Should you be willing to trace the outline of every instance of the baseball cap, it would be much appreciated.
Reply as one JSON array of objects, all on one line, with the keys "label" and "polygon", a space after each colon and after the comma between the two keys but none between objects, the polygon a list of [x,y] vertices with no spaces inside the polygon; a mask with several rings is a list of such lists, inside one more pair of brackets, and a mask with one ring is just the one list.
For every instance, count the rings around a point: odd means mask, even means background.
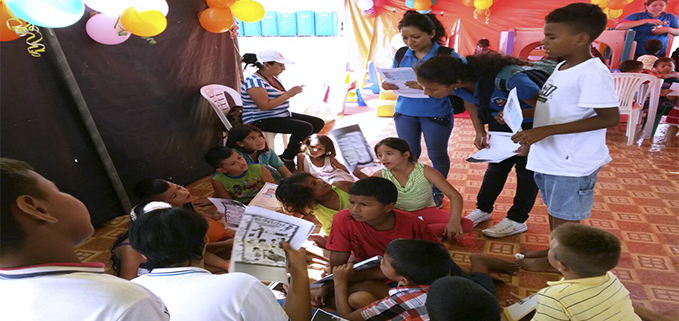
[{"label": "baseball cap", "polygon": [[275,50],[263,50],[265,51],[258,52],[257,55],[258,60],[262,63],[269,62],[273,61],[285,64],[292,64],[296,63],[283,57],[283,55],[279,52]]}]

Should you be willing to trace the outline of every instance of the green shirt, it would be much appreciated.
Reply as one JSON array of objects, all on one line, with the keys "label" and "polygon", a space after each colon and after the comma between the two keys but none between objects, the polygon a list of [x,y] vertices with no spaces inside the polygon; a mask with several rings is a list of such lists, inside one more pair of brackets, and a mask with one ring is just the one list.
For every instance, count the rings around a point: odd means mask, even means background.
[{"label": "green shirt", "polygon": [[259,164],[265,167],[270,172],[276,183],[279,183],[283,176],[279,173],[277,169],[285,165],[283,163],[273,150],[270,150],[264,153],[260,153],[256,161],[251,158],[248,154],[238,150],[234,149],[240,155],[246,160],[247,164]]},{"label": "green shirt", "polygon": [[245,204],[249,203],[263,187],[264,183],[261,177],[262,171],[262,166],[255,164],[250,164],[246,172],[237,177],[230,176],[223,173],[215,173],[211,179],[220,182],[225,189],[233,199],[242,203]]},{"label": "green shirt", "polygon": [[435,206],[432,195],[432,185],[424,175],[424,165],[419,163],[414,163],[414,168],[408,177],[408,180],[403,188],[388,168],[382,168],[382,177],[394,183],[398,192],[398,197],[395,206],[398,209],[411,212],[426,208]]},{"label": "green shirt", "polygon": [[340,210],[346,209],[349,204],[349,194],[333,185],[331,190],[338,194],[340,201],[340,206],[339,210],[336,210],[329,208],[317,203],[312,209],[312,213],[318,220],[322,225],[322,235],[326,236],[330,234],[333,219],[335,214]]}]

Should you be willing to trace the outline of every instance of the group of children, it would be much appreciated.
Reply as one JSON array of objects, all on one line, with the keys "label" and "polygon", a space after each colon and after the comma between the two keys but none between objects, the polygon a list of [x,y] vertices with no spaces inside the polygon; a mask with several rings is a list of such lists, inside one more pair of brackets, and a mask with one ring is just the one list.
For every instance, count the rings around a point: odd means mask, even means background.
[{"label": "group of children", "polygon": [[[617,100],[609,70],[589,52],[590,44],[604,29],[608,18],[597,5],[574,3],[553,11],[546,17],[544,46],[549,54],[564,59],[541,89],[533,116],[534,126],[511,137],[516,142],[529,148],[527,168],[535,172],[535,179],[548,210],[552,236],[548,250],[524,253],[516,263],[482,255],[470,255],[471,271],[467,274],[454,263],[439,237],[461,239],[474,225],[462,215],[462,196],[437,170],[416,162],[407,143],[397,138],[387,138],[375,145],[375,153],[384,168],[372,176],[354,180],[334,157],[334,146],[319,135],[307,141],[305,154],[299,156],[299,173],[292,174],[266,146],[262,132],[254,126],[237,126],[231,131],[227,147],[214,147],[204,157],[216,169],[211,181],[217,197],[248,203],[266,182],[279,183],[276,195],[287,211],[320,221],[323,233],[314,240],[329,251],[329,269],[335,278],[312,292],[306,268],[306,252],[282,243],[288,258],[289,286],[283,306],[278,305],[271,291],[253,277],[242,273],[213,274],[206,268],[226,269],[230,241],[222,234],[210,239],[214,217],[203,217],[191,210],[192,197],[184,187],[162,180],[141,181],[134,192],[145,202],[137,206],[128,232],[112,250],[120,276],[133,282],[103,274],[103,264],[81,264],[73,248],[93,233],[86,207],[22,162],[0,158],[2,198],[0,242],[0,315],[3,319],[100,320],[289,320],[310,320],[311,304],[333,306],[339,316],[351,320],[500,320],[500,310],[489,271],[550,270],[563,274],[563,280],[548,283],[539,293],[534,320],[640,320],[634,310],[652,320],[661,318],[631,305],[630,294],[611,271],[617,265],[621,254],[621,243],[611,232],[576,223],[590,216],[597,171],[610,160],[605,142],[605,128],[618,124]],[[432,184],[450,199],[450,214],[437,208],[432,198]],[[382,256],[380,267],[355,271],[352,264],[376,256]],[[436,85],[453,93],[456,83]],[[311,171],[336,174],[314,176]],[[432,82],[422,81],[427,93]]]}]

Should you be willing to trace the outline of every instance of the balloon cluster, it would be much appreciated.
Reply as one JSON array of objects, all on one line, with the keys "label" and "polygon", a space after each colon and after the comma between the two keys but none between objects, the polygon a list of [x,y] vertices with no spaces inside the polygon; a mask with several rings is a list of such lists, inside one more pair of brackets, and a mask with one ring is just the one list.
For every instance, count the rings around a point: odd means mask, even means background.
[{"label": "balloon cluster", "polygon": [[125,42],[132,35],[140,36],[147,39],[152,44],[156,43],[150,37],[156,36],[164,31],[167,26],[167,21],[166,16],[169,11],[169,6],[165,0],[118,0],[114,1],[106,0],[83,0],[85,4],[93,10],[100,13],[92,15],[86,24],[86,30],[89,36],[94,40],[99,43],[107,45],[116,45]]},{"label": "balloon cluster", "polygon": [[591,3],[597,5],[602,8],[603,12],[607,15],[608,19],[612,21],[617,24],[618,20],[623,14],[623,8],[630,3],[635,0],[591,0]]},{"label": "balloon cluster", "polygon": [[265,11],[262,5],[256,1],[248,0],[207,0],[208,8],[199,14],[199,21],[202,27],[208,31],[214,33],[222,33],[231,30],[232,36],[237,35],[238,26],[234,22],[234,16],[244,22],[255,22],[260,20],[265,16]]},{"label": "balloon cluster", "polygon": [[485,23],[488,24],[491,13],[490,12],[490,8],[493,4],[493,0],[462,0],[462,4],[467,7],[474,7],[475,9],[473,15],[476,20],[480,16],[485,17]]},{"label": "balloon cluster", "polygon": [[431,6],[435,5],[437,2],[437,0],[406,0],[405,3],[408,8],[414,9],[421,13],[425,14],[431,12]]}]

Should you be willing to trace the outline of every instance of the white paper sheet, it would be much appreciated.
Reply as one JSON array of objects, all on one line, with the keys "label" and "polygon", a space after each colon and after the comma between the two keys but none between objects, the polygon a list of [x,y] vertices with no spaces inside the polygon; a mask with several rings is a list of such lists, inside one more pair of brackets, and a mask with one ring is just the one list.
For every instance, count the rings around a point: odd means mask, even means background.
[{"label": "white paper sheet", "polygon": [[515,151],[522,145],[511,142],[511,137],[514,133],[498,132],[491,132],[488,133],[490,137],[488,141],[489,147],[483,149],[471,155],[465,160],[472,163],[479,162],[498,163],[517,154]]},{"label": "white paper sheet", "polygon": [[672,91],[665,96],[679,96],[679,83],[675,82],[673,83],[672,83],[669,89]]},{"label": "white paper sheet", "polygon": [[235,229],[238,227],[246,208],[245,205],[237,201],[229,199],[213,198],[208,198],[209,201],[213,203],[216,207],[219,213],[222,214],[222,224],[230,228]]},{"label": "white paper sheet", "polygon": [[523,121],[523,117],[520,102],[518,98],[516,87],[509,92],[509,95],[503,111],[503,119],[505,123],[509,126],[513,133],[516,133],[522,130],[521,125]]},{"label": "white paper sheet", "polygon": [[504,308],[505,315],[509,321],[515,321],[521,319],[536,308],[537,300],[537,293],[532,294],[532,295]]},{"label": "white paper sheet", "polygon": [[394,90],[394,93],[400,96],[412,98],[429,98],[429,96],[425,95],[423,90],[416,89],[410,88],[406,86],[406,82],[411,81],[417,81],[416,74],[412,68],[408,67],[402,67],[398,68],[377,68],[377,70],[385,81],[395,85],[400,89]]}]

